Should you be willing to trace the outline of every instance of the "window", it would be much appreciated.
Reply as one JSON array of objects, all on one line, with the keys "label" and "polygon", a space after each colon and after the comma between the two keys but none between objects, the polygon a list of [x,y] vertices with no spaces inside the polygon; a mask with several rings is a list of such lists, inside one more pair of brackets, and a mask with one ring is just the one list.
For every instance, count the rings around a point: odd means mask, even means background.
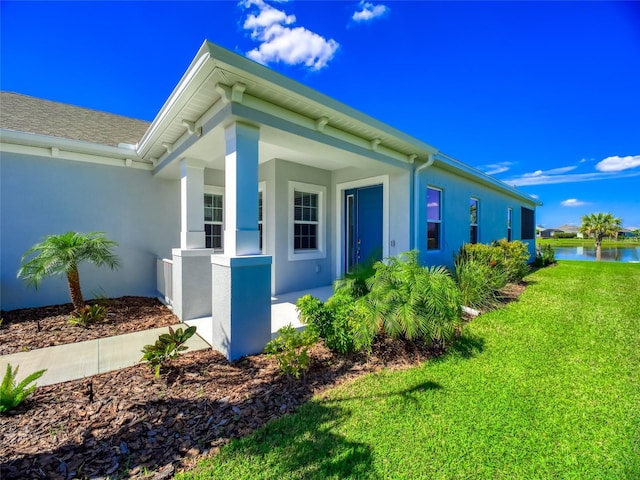
[{"label": "window", "polygon": [[507,211],[507,241],[511,242],[512,240],[512,212],[513,212],[512,208],[508,208]]},{"label": "window", "polygon": [[223,212],[224,208],[223,201],[223,195],[216,193],[204,193],[204,216],[205,238],[205,247],[220,250],[223,248]]},{"label": "window", "polygon": [[427,190],[427,250],[439,250],[441,247],[441,236],[442,214],[441,204],[442,200],[442,190],[428,187]]},{"label": "window", "polygon": [[478,228],[479,206],[479,200],[472,197],[470,200],[470,238],[469,243],[473,244],[478,243]]},{"label": "window", "polygon": [[325,258],[326,254],[324,250],[325,240],[324,202],[326,197],[326,187],[290,181],[289,186],[289,260],[297,260]]},{"label": "window", "polygon": [[318,194],[316,193],[297,191],[294,192],[294,250],[317,250],[318,242]]},{"label": "window", "polygon": [[525,207],[521,207],[521,240],[529,240],[535,238],[535,229],[534,210]]}]

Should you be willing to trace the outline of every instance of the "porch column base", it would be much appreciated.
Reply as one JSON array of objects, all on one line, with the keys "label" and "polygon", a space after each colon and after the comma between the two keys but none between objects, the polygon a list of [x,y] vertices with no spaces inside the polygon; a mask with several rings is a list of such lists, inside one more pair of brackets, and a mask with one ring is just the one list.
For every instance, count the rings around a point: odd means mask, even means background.
[{"label": "porch column base", "polygon": [[263,255],[237,256],[211,255],[211,277],[214,288],[209,291],[212,304],[213,339],[212,347],[221,352],[231,361],[244,356],[260,353],[271,339],[271,271],[272,257]]},{"label": "porch column base", "polygon": [[173,311],[181,321],[210,316],[212,311],[211,299],[212,279],[211,281],[210,259],[214,249],[186,249],[176,248],[172,250],[173,264],[172,281],[173,293]]}]

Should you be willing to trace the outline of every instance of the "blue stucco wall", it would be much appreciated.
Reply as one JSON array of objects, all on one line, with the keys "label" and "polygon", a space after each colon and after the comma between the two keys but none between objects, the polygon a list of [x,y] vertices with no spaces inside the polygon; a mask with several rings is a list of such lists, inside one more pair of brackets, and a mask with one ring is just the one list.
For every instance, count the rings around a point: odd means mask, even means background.
[{"label": "blue stucco wall", "polygon": [[[470,226],[469,202],[471,197],[479,199],[479,243],[487,243],[507,237],[507,208],[513,208],[512,227],[512,240],[521,240],[521,207],[536,208],[533,204],[488,186],[434,166],[418,172],[417,206],[417,243],[416,247],[421,253],[421,261],[429,265],[440,265],[453,266],[453,256],[463,244],[469,242]],[[426,195],[428,187],[434,187],[442,190],[442,233],[441,249],[427,251],[427,202]],[[531,260],[535,254],[535,239],[522,240],[528,244]]]},{"label": "blue stucco wall", "polygon": [[47,235],[75,231],[104,231],[108,237],[120,243],[115,252],[121,257],[122,267],[115,271],[88,265],[81,266],[80,273],[84,296],[91,299],[93,291],[112,297],[127,295],[156,296],[156,257],[171,257],[171,248],[179,246],[180,210],[179,182],[154,178],[150,172],[136,169],[2,152],[0,160],[0,308],[4,310],[27,307],[66,303],[70,301],[65,277],[44,280],[37,292],[15,276],[23,253]]}]

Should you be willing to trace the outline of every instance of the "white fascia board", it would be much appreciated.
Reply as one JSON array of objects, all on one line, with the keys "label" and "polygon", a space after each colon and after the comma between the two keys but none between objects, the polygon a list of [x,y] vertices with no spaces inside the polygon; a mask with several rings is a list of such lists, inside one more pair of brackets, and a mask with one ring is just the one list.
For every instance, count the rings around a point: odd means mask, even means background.
[{"label": "white fascia board", "polygon": [[111,146],[53,136],[23,132],[5,129],[0,129],[0,151],[46,157],[65,158],[63,159],[116,166],[125,166],[148,170],[152,169],[151,163],[145,162],[138,157],[134,146]]},{"label": "white fascia board", "polygon": [[198,90],[202,84],[206,82],[214,70],[215,65],[211,62],[211,58],[207,48],[207,42],[205,42],[174,90],[169,97],[139,143],[137,147],[138,154],[142,157],[146,155],[154,143],[162,133],[171,123],[191,98]]},{"label": "white fascia board", "polygon": [[[268,68],[254,61],[236,54],[210,42],[206,42],[211,56],[222,69],[227,69],[237,74],[246,76],[248,74],[253,82],[260,83],[269,82],[274,87],[289,96],[298,96],[301,103],[312,103],[321,110],[330,110],[364,124],[381,132],[409,144],[419,150],[434,154],[438,150],[432,146],[332,98]],[[331,118],[332,112],[327,112],[327,116]]]},{"label": "white fascia board", "polygon": [[486,185],[537,206],[541,206],[542,202],[493,177],[458,160],[450,156],[443,153],[438,153],[435,157],[436,165],[464,176],[470,179],[481,182]]}]

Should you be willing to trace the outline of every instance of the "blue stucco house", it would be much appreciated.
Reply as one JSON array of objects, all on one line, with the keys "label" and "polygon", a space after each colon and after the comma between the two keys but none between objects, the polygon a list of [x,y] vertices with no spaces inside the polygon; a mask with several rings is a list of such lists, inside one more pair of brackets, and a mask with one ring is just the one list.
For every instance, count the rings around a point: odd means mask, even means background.
[{"label": "blue stucco house", "polygon": [[206,41],[152,123],[6,92],[2,92],[0,111],[0,189],[1,309],[8,309],[68,302],[65,282],[46,281],[36,294],[15,277],[22,253],[48,234],[69,231],[102,231],[118,242],[123,268],[114,272],[92,269],[82,272],[85,288],[111,295],[161,295],[182,321],[199,321],[206,340],[232,358],[262,350],[271,333],[271,298],[327,286],[369,257],[387,257],[417,248],[424,264],[452,264],[453,254],[465,242],[489,242],[503,238],[526,241],[533,256],[535,249],[535,199],[443,153],[436,148],[250,60]]}]

